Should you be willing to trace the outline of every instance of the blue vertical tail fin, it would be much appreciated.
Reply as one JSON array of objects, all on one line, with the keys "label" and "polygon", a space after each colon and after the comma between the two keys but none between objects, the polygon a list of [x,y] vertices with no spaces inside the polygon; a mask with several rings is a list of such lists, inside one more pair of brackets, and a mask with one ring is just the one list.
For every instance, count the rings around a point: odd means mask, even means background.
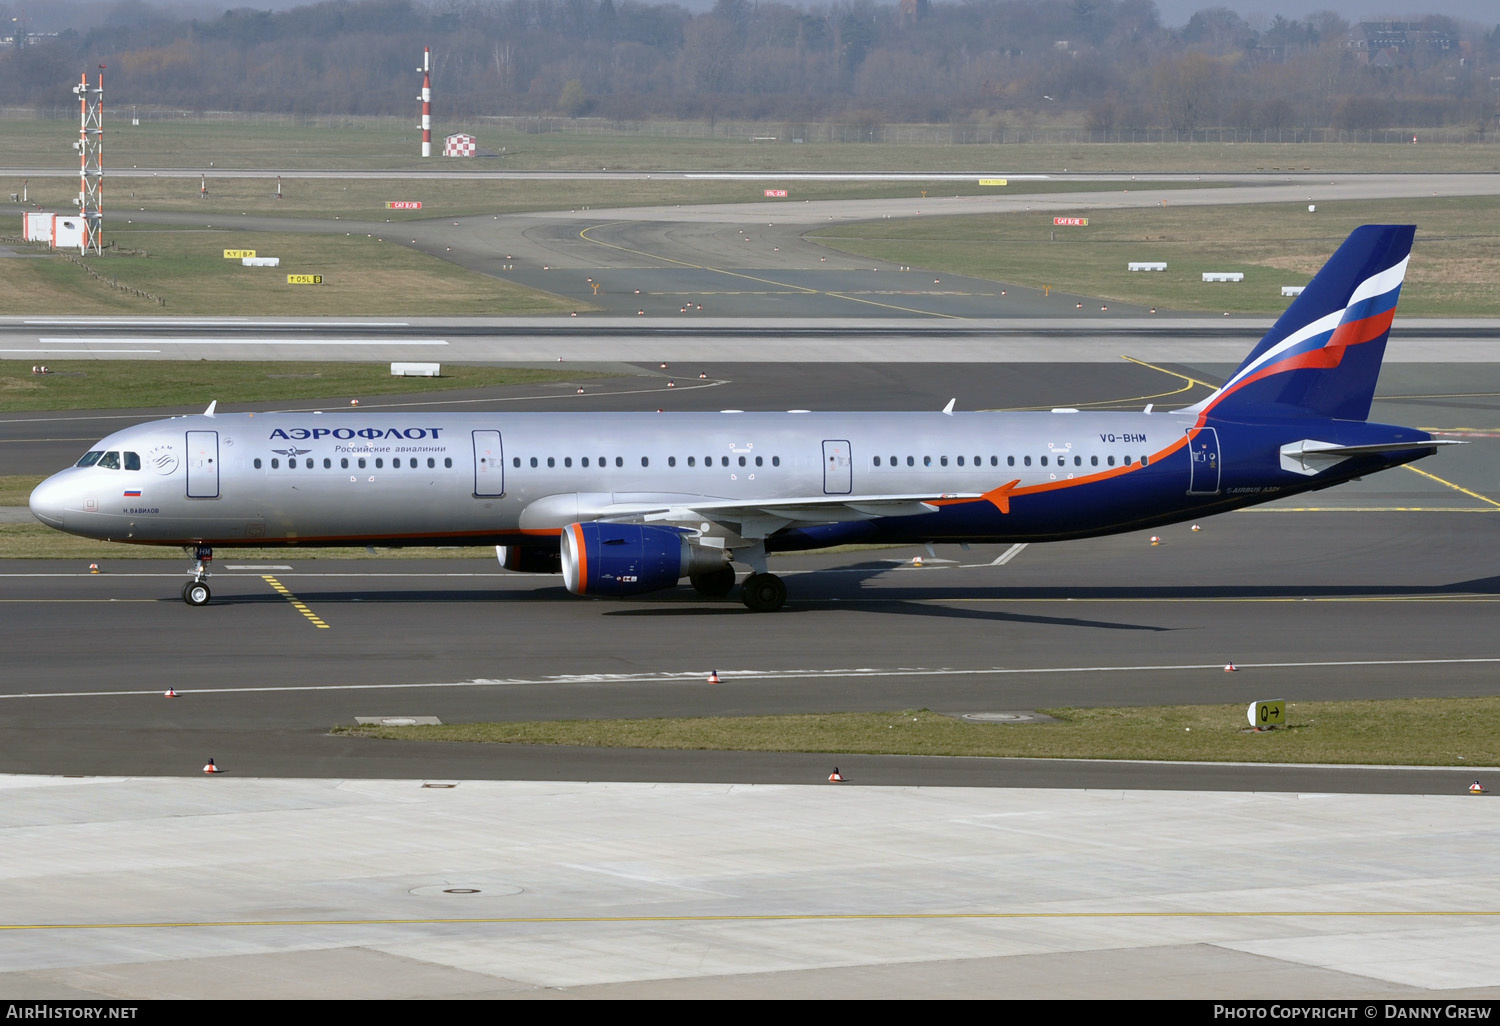
[{"label": "blue vertical tail fin", "polygon": [[1356,228],[1279,319],[1228,381],[1209,397],[1188,410],[1204,417],[1249,418],[1300,413],[1345,420],[1367,419],[1416,228],[1410,225],[1368,225]]}]

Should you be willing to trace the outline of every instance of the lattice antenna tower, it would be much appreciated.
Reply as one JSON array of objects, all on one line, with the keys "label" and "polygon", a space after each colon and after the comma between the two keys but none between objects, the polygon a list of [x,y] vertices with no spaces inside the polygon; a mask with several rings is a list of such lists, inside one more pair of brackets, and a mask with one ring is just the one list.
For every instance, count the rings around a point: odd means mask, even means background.
[{"label": "lattice antenna tower", "polygon": [[80,100],[80,140],[73,145],[80,155],[80,191],[77,200],[85,227],[81,243],[81,254],[102,253],[103,131],[103,89],[101,64],[96,86],[89,87],[86,72],[82,74],[80,84],[72,89]]}]

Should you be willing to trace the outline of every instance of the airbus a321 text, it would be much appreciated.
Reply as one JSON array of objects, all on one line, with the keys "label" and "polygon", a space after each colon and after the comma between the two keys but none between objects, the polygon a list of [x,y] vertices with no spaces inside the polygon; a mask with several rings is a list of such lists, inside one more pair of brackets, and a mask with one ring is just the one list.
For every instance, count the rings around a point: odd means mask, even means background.
[{"label": "airbus a321 text", "polygon": [[1420,430],[1367,421],[1414,234],[1414,227],[1371,225],[1356,229],[1223,386],[1195,406],[1168,412],[952,412],[845,413],[441,414],[362,412],[198,415],[146,423],[111,434],[34,490],[29,503],[37,519],[59,530],[95,539],[187,547],[197,555],[183,599],[205,605],[213,546],[496,544],[503,565],[511,570],[560,572],[569,591],[586,596],[627,596],[671,588],[685,578],[704,596],[726,596],[737,584],[736,563],[750,568],[739,595],[751,611],[774,611],[784,605],[787,587],[767,569],[767,553],[862,542],[1041,542],[1128,531],[1219,513],[1372,474],[1433,454],[1443,442]]}]

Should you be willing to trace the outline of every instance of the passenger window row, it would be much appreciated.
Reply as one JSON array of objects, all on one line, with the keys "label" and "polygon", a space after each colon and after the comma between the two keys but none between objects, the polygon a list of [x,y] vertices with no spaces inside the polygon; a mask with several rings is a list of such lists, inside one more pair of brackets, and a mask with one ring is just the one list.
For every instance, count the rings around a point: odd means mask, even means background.
[{"label": "passenger window row", "polygon": [[[1039,456],[1039,466],[1044,466],[1068,467],[1068,455]],[[946,467],[950,465],[950,456],[944,455],[939,457],[921,456],[921,467],[937,466]],[[873,457],[872,464],[876,467],[888,466],[894,468],[901,466],[900,458],[893,455],[888,458],[888,463],[884,463],[881,456]],[[968,465],[976,468],[984,466],[984,457],[976,455]],[[1085,464],[1082,455],[1072,455],[1072,466],[1081,467]],[[1000,457],[991,454],[988,458],[988,466],[996,467],[1000,466]],[[909,455],[905,457],[905,466],[912,467],[917,466],[917,457]],[[957,467],[966,467],[966,457],[961,455],[953,458]],[[1100,456],[1094,455],[1089,457],[1089,466],[1100,467]],[[1017,457],[1007,455],[1005,465],[1011,467],[1017,466]],[[1112,467],[1118,462],[1113,454],[1105,457],[1106,465]],[[1028,467],[1033,466],[1033,459],[1030,455],[1022,457],[1022,465]],[[1125,454],[1122,465],[1133,466],[1133,457]],[[1139,459],[1140,466],[1148,465],[1148,456],[1142,455]]]},{"label": "passenger window row", "polygon": [[[766,465],[766,458],[758,455],[752,458],[740,454],[732,465],[730,456],[719,456],[719,466],[762,467]],[[559,466],[559,457],[528,457],[527,463],[533,468],[544,466],[552,469]],[[609,457],[599,456],[592,466],[604,469],[610,465]],[[560,463],[563,468],[571,468],[575,465],[573,457],[562,457]],[[701,465],[706,468],[715,466],[714,456],[705,456]],[[590,457],[580,457],[577,466],[588,469],[591,465]],[[668,467],[678,467],[678,456],[668,456],[666,462]],[[613,458],[613,467],[623,468],[625,462],[623,457],[617,456]],[[697,467],[698,463],[696,456],[687,456],[686,467]],[[522,468],[523,458],[515,455],[512,460],[513,468]],[[771,456],[770,465],[777,468],[781,465],[779,456]],[[650,467],[650,458],[642,455],[639,466]]]},{"label": "passenger window row", "polygon": [[[420,469],[419,459],[413,457],[405,458],[404,465],[402,457],[393,457],[390,462],[392,469],[400,469],[405,466],[411,469]],[[357,457],[356,469],[366,469],[371,461],[366,457]],[[373,462],[374,469],[385,469],[385,457],[374,457]],[[281,458],[274,457],[269,460],[270,469],[281,469]],[[286,459],[286,469],[297,469],[298,465],[295,456]],[[304,469],[314,469],[315,464],[313,458],[304,458],[303,463]],[[350,458],[344,457],[339,460],[340,469],[350,469]],[[428,469],[435,469],[437,465],[434,457],[427,457],[425,462]],[[322,469],[332,469],[332,460],[326,457],[322,459]],[[444,457],[443,462],[444,469],[451,469],[453,464],[452,457]],[[263,469],[263,458],[254,458],[253,465],[255,469]]]}]

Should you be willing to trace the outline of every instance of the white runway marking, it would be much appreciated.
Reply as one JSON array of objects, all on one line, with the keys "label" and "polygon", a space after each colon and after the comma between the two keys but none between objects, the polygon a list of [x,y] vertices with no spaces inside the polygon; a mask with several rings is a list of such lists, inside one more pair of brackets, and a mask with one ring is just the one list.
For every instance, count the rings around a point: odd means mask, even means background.
[{"label": "white runway marking", "polygon": [[[39,347],[28,347],[0,349],[4,353],[97,353],[102,351],[91,348],[50,348],[37,346]],[[158,354],[162,351],[158,349],[110,349],[102,352],[115,353],[148,354]]]},{"label": "white runway marking", "polygon": [[[1005,667],[955,668],[859,668],[770,670],[746,669],[716,671],[723,683],[750,681],[835,680],[894,677],[948,677],[1078,673],[1114,673],[1222,670],[1223,663],[1146,665],[1009,668]],[[316,691],[414,690],[581,684],[704,684],[707,672],[700,670],[627,674],[572,674],[530,678],[485,678],[451,682],[303,685],[211,688],[178,692],[182,695],[309,692]],[[1485,664],[1500,664],[1500,657],[1471,658],[1264,663],[1238,663],[1239,670],[1264,669]],[[114,697],[130,695],[160,696],[160,689],[146,690],[0,694],[0,699]]]},{"label": "white runway marking", "polygon": [[1005,565],[1027,547],[1025,543],[1015,543],[1001,555],[994,560],[990,565],[995,566]]},{"label": "white runway marking", "polygon": [[[93,345],[107,345],[133,343],[149,343],[159,345],[255,345],[300,346],[326,345],[339,346],[448,346],[448,341],[444,339],[311,338],[260,337],[142,336],[138,337],[94,337],[86,340]],[[76,338],[57,338],[41,337],[39,344],[77,344],[80,340]]]}]

